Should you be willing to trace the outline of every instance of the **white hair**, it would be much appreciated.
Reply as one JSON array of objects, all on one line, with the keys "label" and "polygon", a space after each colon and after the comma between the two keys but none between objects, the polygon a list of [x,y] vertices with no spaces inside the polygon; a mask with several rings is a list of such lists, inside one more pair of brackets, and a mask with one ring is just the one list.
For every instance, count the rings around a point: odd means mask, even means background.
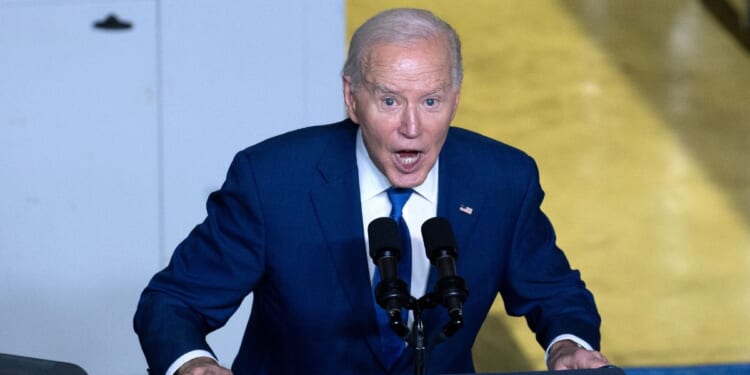
[{"label": "white hair", "polygon": [[385,10],[371,18],[357,29],[351,39],[347,58],[342,71],[342,75],[349,78],[353,87],[358,87],[362,80],[364,59],[369,49],[377,44],[405,43],[437,37],[444,36],[448,43],[450,57],[452,62],[451,73],[453,87],[460,87],[463,75],[460,38],[450,25],[429,11],[421,9],[403,8]]}]

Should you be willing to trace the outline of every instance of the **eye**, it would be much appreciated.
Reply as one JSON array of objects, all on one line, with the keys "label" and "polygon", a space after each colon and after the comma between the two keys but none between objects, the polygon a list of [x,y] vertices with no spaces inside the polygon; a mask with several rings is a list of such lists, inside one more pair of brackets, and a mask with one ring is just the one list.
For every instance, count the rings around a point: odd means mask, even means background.
[{"label": "eye", "polygon": [[431,107],[436,105],[437,104],[437,100],[433,98],[429,98],[425,100],[425,103],[426,105]]},{"label": "eye", "polygon": [[384,100],[383,98],[383,103],[387,106],[391,106],[395,105],[395,100],[392,98],[385,98]]}]

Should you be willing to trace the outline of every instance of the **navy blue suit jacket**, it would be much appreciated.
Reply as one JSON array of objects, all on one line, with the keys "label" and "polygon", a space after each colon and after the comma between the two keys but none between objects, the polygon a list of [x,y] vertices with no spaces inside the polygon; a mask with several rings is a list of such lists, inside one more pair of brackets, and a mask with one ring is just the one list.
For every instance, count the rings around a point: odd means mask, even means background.
[{"label": "navy blue suit jacket", "polygon": [[[194,229],[176,250],[167,268],[155,275],[143,293],[135,317],[135,327],[153,374],[162,374],[178,356],[192,349],[209,349],[204,336],[223,325],[248,293],[254,292],[253,310],[233,368],[235,374],[331,374],[335,373],[388,374],[378,357],[378,335],[364,243],[355,149],[357,125],[347,120],[336,124],[302,129],[264,141],[237,154],[222,188],[209,196],[206,220]],[[452,127],[440,155],[438,215],[450,220],[458,243],[457,273],[466,279],[470,292],[464,308],[466,326],[431,352],[426,360],[428,373],[461,373],[474,371],[470,348],[496,296],[501,293],[508,314],[525,316],[543,347],[558,334],[572,333],[598,347],[600,320],[592,297],[555,243],[554,230],[540,208],[543,197],[534,160],[518,150],[469,131]],[[435,308],[423,314],[428,338],[438,332],[449,319],[444,308]],[[411,374],[413,357],[409,350],[389,373]],[[436,277],[433,268],[427,288],[433,288]]]}]

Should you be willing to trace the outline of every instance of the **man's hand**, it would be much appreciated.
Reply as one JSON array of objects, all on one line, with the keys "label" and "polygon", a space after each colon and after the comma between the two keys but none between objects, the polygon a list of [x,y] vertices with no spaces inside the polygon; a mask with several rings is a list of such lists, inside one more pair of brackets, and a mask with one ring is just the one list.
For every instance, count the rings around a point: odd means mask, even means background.
[{"label": "man's hand", "polygon": [[198,357],[187,362],[177,370],[176,375],[233,375],[230,370],[220,366],[218,363],[211,358],[207,357]]},{"label": "man's hand", "polygon": [[562,340],[554,344],[550,349],[547,365],[550,370],[566,370],[577,369],[598,368],[611,365],[604,355],[597,351],[591,351],[579,346],[578,344],[570,340]]}]

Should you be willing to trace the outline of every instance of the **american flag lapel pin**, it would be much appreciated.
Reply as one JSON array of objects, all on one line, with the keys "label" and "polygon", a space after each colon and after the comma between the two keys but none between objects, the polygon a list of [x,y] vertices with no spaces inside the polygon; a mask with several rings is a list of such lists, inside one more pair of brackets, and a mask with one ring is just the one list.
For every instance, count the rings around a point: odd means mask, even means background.
[{"label": "american flag lapel pin", "polygon": [[459,208],[460,211],[468,215],[471,215],[473,212],[473,208],[462,204]]}]

